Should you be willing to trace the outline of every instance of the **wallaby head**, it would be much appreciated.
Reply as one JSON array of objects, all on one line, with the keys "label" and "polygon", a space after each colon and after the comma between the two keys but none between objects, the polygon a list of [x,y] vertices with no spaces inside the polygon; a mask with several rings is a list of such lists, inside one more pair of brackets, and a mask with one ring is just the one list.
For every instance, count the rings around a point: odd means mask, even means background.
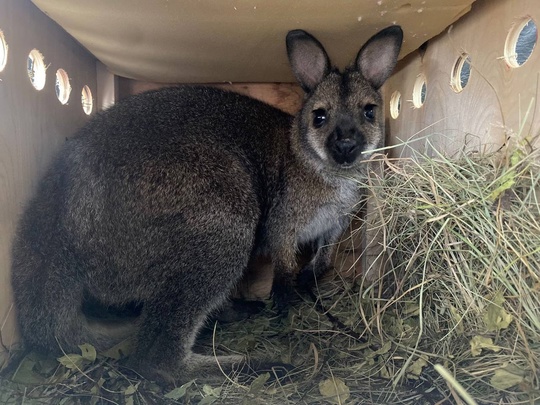
[{"label": "wallaby head", "polygon": [[356,167],[370,155],[369,151],[380,145],[383,139],[383,106],[379,89],[393,71],[402,44],[403,32],[399,26],[391,26],[381,31],[370,39],[360,50],[353,64],[342,72],[332,66],[328,56],[320,42],[304,30],[294,30],[289,32],[286,39],[288,57],[294,74],[306,94],[305,102],[296,122],[296,134],[304,152],[308,152],[308,162],[315,167],[333,171],[346,170]]}]

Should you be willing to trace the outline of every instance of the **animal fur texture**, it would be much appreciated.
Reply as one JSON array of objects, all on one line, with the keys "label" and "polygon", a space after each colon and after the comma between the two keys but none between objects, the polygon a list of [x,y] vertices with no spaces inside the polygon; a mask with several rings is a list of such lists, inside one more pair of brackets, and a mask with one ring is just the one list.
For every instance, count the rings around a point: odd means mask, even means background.
[{"label": "animal fur texture", "polygon": [[[313,36],[299,29],[287,34],[287,51],[293,72],[306,93],[304,105],[295,118],[254,99],[208,87],[186,86],[152,91],[125,99],[95,117],[65,143],[24,212],[13,245],[12,282],[22,337],[29,347],[51,351],[77,351],[77,345],[88,342],[101,351],[115,344],[119,337],[94,326],[81,310],[85,295],[107,306],[140,305],[142,312],[137,320],[136,348],[130,359],[133,367],[148,377],[178,382],[199,376],[221,375],[215,358],[192,353],[194,341],[207,316],[225,302],[254,255],[270,255],[275,269],[273,292],[278,307],[287,305],[296,273],[296,253],[302,245],[312,246],[313,256],[302,271],[310,277],[320,275],[330,266],[331,246],[346,228],[361,192],[356,181],[365,171],[367,152],[381,144],[383,136],[381,87],[394,68],[402,41],[402,30],[394,25],[373,36],[362,48],[353,64],[343,72],[333,68],[323,47]],[[227,372],[246,361],[240,356],[218,357],[221,367]]]}]

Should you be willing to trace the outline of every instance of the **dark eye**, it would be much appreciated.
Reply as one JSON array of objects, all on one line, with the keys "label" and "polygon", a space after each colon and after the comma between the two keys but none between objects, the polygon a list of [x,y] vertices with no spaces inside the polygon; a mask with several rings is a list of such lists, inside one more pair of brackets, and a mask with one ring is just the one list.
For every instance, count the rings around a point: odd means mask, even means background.
[{"label": "dark eye", "polygon": [[313,125],[315,128],[319,128],[323,126],[326,122],[327,116],[327,111],[324,109],[320,108],[313,111]]},{"label": "dark eye", "polygon": [[370,122],[373,122],[375,119],[375,110],[376,106],[372,104],[369,104],[364,107],[364,115],[366,119]]}]

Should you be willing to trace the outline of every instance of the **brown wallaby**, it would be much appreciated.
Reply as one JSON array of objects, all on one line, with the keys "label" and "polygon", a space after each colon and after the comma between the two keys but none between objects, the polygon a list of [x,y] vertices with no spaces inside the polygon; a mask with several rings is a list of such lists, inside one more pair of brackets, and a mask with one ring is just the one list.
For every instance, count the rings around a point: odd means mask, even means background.
[{"label": "brown wallaby", "polygon": [[286,305],[296,275],[296,253],[301,245],[312,245],[313,255],[303,272],[318,275],[330,266],[331,247],[349,223],[349,216],[361,194],[357,181],[365,172],[366,160],[382,140],[382,102],[379,90],[395,66],[402,42],[402,29],[395,25],[376,34],[363,46],[353,64],[343,72],[333,68],[321,44],[302,29],[289,32],[286,40],[288,56],[295,76],[306,93],[302,110],[294,117],[248,97],[207,87],[189,86],[156,90],[128,98],[96,116],[67,142],[45,176],[22,218],[13,245],[12,281],[22,336],[29,347],[54,351],[75,351],[80,343],[90,343],[100,351],[116,344],[115,337],[93,327],[82,311],[83,297],[90,296],[107,307],[137,303],[141,312],[137,322],[136,347],[131,364],[144,375],[176,382],[192,378],[222,375],[218,366],[229,372],[245,360],[239,356],[207,357],[191,352],[194,341],[208,314],[225,302],[254,255],[263,254],[271,256],[275,270],[273,293],[278,306]]}]

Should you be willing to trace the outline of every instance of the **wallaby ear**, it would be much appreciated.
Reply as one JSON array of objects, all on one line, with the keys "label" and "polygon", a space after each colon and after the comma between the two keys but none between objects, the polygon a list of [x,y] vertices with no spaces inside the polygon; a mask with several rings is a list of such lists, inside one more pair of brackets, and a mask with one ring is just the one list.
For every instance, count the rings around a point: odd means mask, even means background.
[{"label": "wallaby ear", "polygon": [[379,89],[391,74],[397,62],[403,39],[403,32],[400,26],[391,26],[378,33],[368,40],[358,53],[356,60],[356,68],[362,73],[365,78],[375,89]]},{"label": "wallaby ear", "polygon": [[288,58],[294,74],[304,91],[311,92],[324,78],[329,73],[330,67],[330,62],[327,54],[320,42],[310,34],[302,30],[291,30],[287,35],[286,42]]}]

